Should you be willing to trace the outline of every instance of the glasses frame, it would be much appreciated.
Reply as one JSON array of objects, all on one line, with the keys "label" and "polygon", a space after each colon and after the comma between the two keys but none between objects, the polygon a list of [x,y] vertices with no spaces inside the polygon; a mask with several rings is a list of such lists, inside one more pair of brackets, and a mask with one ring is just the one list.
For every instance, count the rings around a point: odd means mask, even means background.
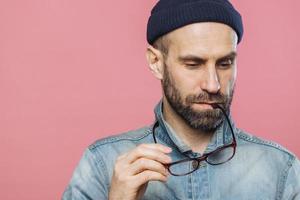
[{"label": "glasses frame", "polygon": [[[230,121],[228,115],[227,115],[225,110],[218,104],[214,103],[215,104],[209,104],[215,109],[220,109],[224,115],[227,122],[229,126],[232,136],[232,142],[229,144],[219,147],[213,151],[206,153],[199,157],[195,158],[188,158],[173,162],[166,164],[163,165],[167,168],[167,169],[171,175],[176,176],[184,176],[192,173],[198,169],[199,169],[200,164],[203,160],[204,161],[211,165],[219,165],[223,164],[227,162],[233,158],[236,152],[236,147],[237,145],[235,135]],[[216,163],[210,163],[207,158],[210,156],[223,150],[227,148],[233,148],[233,153],[231,157],[224,161],[220,163],[214,164]],[[183,163],[185,162],[197,162],[197,163],[196,167],[193,167],[193,170],[187,173],[181,174],[174,174],[170,169],[171,166],[176,164]],[[157,122],[153,125],[152,129],[152,133],[155,144],[157,141],[155,135],[155,128],[158,127],[158,122]]]}]

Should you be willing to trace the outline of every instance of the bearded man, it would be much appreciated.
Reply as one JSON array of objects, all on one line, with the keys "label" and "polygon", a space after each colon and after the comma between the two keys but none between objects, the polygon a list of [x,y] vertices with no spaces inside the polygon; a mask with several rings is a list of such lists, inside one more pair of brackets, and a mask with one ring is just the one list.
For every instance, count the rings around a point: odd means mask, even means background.
[{"label": "bearded man", "polygon": [[237,128],[234,124],[230,114],[230,107],[233,96],[237,70],[236,58],[237,54],[237,45],[241,42],[243,34],[243,26],[241,16],[228,0],[160,0],[154,7],[148,22],[147,39],[149,44],[146,53],[151,72],[161,82],[163,94],[161,100],[155,108],[155,123],[147,127],[99,140],[89,146],[75,171],[71,181],[63,196],[64,200],[95,199],[125,200],[148,199],[188,199],[233,200],[300,199],[300,164],[298,159],[290,152],[274,143],[257,138]]}]

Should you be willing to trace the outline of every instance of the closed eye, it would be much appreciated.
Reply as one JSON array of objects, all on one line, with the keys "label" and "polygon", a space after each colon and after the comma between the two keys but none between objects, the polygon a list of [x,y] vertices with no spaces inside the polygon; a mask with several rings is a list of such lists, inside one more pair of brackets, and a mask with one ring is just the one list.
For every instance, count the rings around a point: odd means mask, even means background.
[{"label": "closed eye", "polygon": [[228,59],[228,60],[221,61],[217,64],[220,68],[224,68],[224,69],[228,68],[232,66],[234,62],[232,59]]},{"label": "closed eye", "polygon": [[200,66],[202,65],[198,63],[185,63],[185,66],[190,69],[195,69],[199,67]]},{"label": "closed eye", "polygon": [[186,63],[187,66],[198,66],[200,64],[196,63]]}]

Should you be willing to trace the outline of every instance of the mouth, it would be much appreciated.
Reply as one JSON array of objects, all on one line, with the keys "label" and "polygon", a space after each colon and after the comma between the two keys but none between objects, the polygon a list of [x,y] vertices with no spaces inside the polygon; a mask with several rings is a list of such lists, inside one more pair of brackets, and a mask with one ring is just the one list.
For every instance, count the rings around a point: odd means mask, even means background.
[{"label": "mouth", "polygon": [[219,107],[220,107],[220,103],[222,106],[222,103],[216,102],[195,102],[194,104],[198,107],[202,108],[203,109],[215,109]]}]

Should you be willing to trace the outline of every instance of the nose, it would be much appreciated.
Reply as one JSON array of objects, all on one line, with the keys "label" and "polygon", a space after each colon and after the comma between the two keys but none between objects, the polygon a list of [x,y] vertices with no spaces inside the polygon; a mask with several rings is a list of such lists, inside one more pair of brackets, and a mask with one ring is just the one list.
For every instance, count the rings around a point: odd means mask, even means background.
[{"label": "nose", "polygon": [[212,94],[216,94],[220,89],[220,84],[218,75],[216,70],[215,67],[207,67],[206,71],[202,80],[201,89],[207,92]]}]

